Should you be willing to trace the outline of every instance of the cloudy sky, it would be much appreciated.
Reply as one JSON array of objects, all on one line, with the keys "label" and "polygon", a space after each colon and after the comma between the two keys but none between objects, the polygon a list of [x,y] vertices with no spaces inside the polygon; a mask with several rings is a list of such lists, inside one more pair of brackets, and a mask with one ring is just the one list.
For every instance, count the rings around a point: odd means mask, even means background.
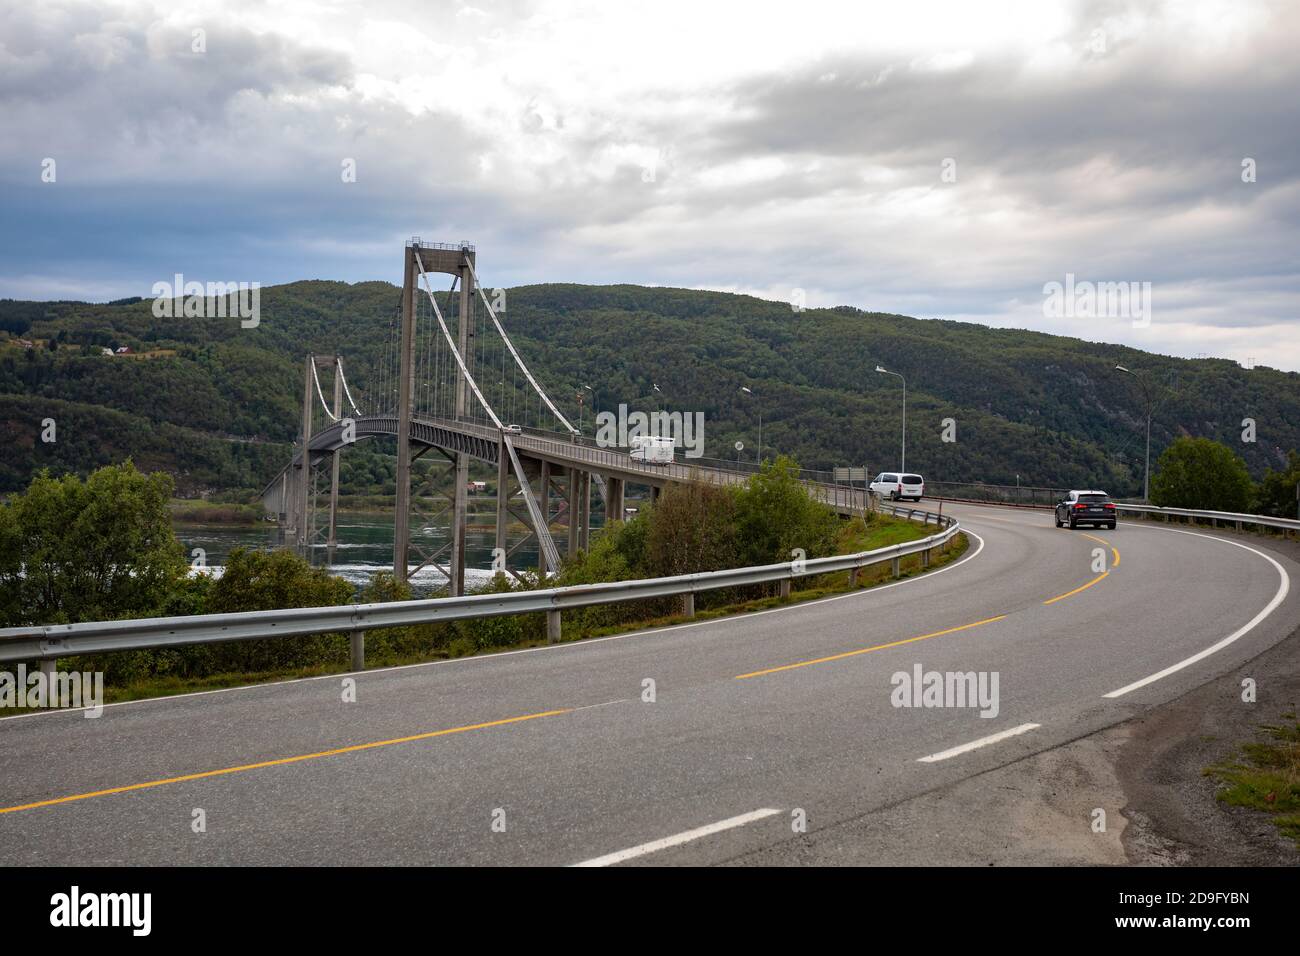
[{"label": "cloudy sky", "polygon": [[[800,289],[807,302],[1038,329],[1187,356],[1204,354],[1300,370],[1300,6],[1286,2],[986,2],[918,3],[528,2],[88,2],[0,0],[0,297],[101,299],[149,294],[150,285],[182,271],[187,279],[275,283],[304,278],[400,281],[402,240],[475,241],[485,283],[622,282],[739,291],[787,301]],[[1151,316],[1055,314],[1045,309],[1045,283],[1150,282]]]}]

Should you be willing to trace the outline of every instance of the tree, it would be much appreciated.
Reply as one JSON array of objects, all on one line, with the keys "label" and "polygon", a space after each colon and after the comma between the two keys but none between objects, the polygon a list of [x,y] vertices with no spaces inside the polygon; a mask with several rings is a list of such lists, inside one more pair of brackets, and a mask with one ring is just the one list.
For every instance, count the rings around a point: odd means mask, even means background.
[{"label": "tree", "polygon": [[0,611],[7,625],[49,624],[156,614],[188,571],[181,543],[174,537],[167,505],[173,488],[171,477],[161,473],[143,475],[130,463],[98,469],[84,483],[75,474],[55,479],[43,470],[26,490],[0,507]]},{"label": "tree", "polygon": [[213,613],[304,607],[334,606],[351,602],[354,588],[342,578],[331,576],[322,568],[315,568],[303,557],[289,550],[264,551],[236,548],[230,553],[221,577],[213,585],[207,600],[207,610]]},{"label": "tree", "polygon": [[1244,461],[1225,445],[1207,438],[1180,437],[1167,447],[1158,460],[1152,482],[1152,502],[1158,506],[1241,512],[1249,509],[1254,489]]},{"label": "tree", "polygon": [[1260,513],[1280,517],[1296,518],[1298,509],[1297,488],[1300,487],[1300,453],[1293,449],[1288,456],[1288,464],[1285,469],[1275,472],[1271,468],[1266,471],[1257,491],[1257,507]]},{"label": "tree", "polygon": [[808,558],[827,555],[833,552],[838,523],[835,512],[812,498],[799,480],[797,463],[785,456],[780,456],[773,462],[765,463],[759,472],[751,476],[736,495],[736,520],[741,549],[737,566],[754,565],[789,560],[794,549],[802,549]]},{"label": "tree", "polygon": [[735,494],[729,489],[700,483],[672,483],[665,488],[651,511],[647,545],[651,576],[668,576],[724,569],[736,566],[738,559]]}]

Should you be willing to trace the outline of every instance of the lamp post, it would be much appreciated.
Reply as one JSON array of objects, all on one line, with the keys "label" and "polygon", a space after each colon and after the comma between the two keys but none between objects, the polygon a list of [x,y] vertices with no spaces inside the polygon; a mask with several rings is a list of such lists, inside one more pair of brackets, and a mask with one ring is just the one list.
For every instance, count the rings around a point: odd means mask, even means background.
[{"label": "lamp post", "polygon": [[1115,370],[1131,375],[1137,380],[1142,387],[1146,403],[1146,446],[1143,501],[1149,503],[1150,455],[1150,434],[1151,428],[1152,406],[1149,389],[1143,378],[1122,365],[1116,364]]},{"label": "lamp post", "polygon": [[877,365],[875,370],[879,373],[893,375],[899,377],[902,382],[902,446],[900,462],[900,471],[905,471],[906,437],[906,384],[905,377],[900,373],[891,371],[881,366]]},{"label": "lamp post", "polygon": [[582,434],[583,426],[583,416],[585,401],[585,397],[582,390],[592,393],[593,409],[593,417],[597,413],[594,404],[594,390],[588,384],[582,384],[576,396],[580,409],[580,415],[579,434]]},{"label": "lamp post", "polygon": [[[761,405],[758,408],[758,434],[756,454],[756,459],[761,467],[762,461],[762,414]],[[749,387],[741,386],[740,391],[754,398],[754,393]]]}]

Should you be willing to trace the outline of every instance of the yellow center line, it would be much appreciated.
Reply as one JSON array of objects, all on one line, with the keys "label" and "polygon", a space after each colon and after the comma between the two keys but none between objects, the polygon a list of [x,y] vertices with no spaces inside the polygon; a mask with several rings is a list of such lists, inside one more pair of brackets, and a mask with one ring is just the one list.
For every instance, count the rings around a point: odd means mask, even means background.
[{"label": "yellow center line", "polygon": [[[1095,578],[1081,586],[1042,602],[1046,606],[1081,592],[1101,581],[1109,575],[1110,571],[1104,571]],[[1112,569],[1120,567],[1120,554],[1117,548],[1111,546],[1109,542],[1097,536],[1080,532],[1084,537],[1111,548],[1113,559]]]},{"label": "yellow center line", "polygon": [[333,756],[483,729],[513,724],[572,712],[574,708],[565,708],[418,734],[397,738],[341,747],[313,753],[206,771],[45,800],[0,809],[0,815],[9,813],[167,785]]},{"label": "yellow center line", "polygon": [[1049,605],[1078,593],[1091,587],[1107,577],[1109,573],[1107,570],[1083,585],[1065,593],[1043,601],[1043,605]]},{"label": "yellow center line", "polygon": [[762,676],[778,672],[815,665],[900,646],[927,639],[957,632],[1005,619],[1008,615],[1004,614],[979,621],[906,639],[819,658],[766,669],[735,676],[737,680]]}]

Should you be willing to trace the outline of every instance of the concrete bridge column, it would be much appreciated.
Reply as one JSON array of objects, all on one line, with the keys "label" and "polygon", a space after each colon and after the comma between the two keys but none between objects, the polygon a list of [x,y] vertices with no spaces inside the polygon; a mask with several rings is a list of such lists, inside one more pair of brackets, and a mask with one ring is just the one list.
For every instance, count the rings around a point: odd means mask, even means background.
[{"label": "concrete bridge column", "polygon": [[309,543],[311,474],[310,445],[312,430],[312,380],[315,357],[309,354],[306,359],[301,434],[302,448],[300,477],[299,524],[297,540],[300,545],[305,546]]},{"label": "concrete bridge column", "polygon": [[590,544],[591,489],[591,472],[583,471],[580,477],[580,501],[581,515],[579,523],[579,547],[584,551],[589,550]]},{"label": "concrete bridge column", "polygon": [[410,533],[410,498],[411,450],[409,438],[412,414],[415,338],[414,332],[416,281],[416,264],[412,251],[408,248],[405,255],[400,337],[398,404],[397,412],[398,424],[395,510],[394,517],[394,576],[399,583],[407,582]]},{"label": "concrete bridge column", "polygon": [[[543,528],[549,527],[550,517],[550,495],[551,465],[549,461],[543,460],[540,467],[541,489],[538,503],[541,514],[541,521]],[[544,530],[539,527],[538,532],[539,543],[538,552],[538,570],[540,575],[545,575],[548,571],[545,549],[541,545],[541,536]]]},{"label": "concrete bridge column", "polygon": [[[337,542],[336,538],[340,463],[340,449],[336,448],[332,453],[331,470],[331,488],[329,510],[329,521],[327,545],[331,562]],[[340,361],[336,358],[334,369],[335,373],[333,403],[333,414],[336,420],[340,418],[342,409],[342,378]]]},{"label": "concrete bridge column", "polygon": [[607,502],[606,525],[611,521],[624,521],[625,503],[625,480],[621,478],[607,477],[606,481],[607,493]]},{"label": "concrete bridge column", "polygon": [[507,545],[508,511],[510,470],[510,461],[503,437],[499,442],[498,461],[495,547],[500,555],[505,553]]},{"label": "concrete bridge column", "polygon": [[579,524],[581,520],[579,502],[580,475],[576,468],[570,464],[568,468],[568,488],[567,492],[568,506],[568,531],[567,554],[570,558],[575,556],[579,547]]},{"label": "concrete bridge column", "polygon": [[455,463],[452,519],[450,528],[452,534],[450,567],[449,596],[462,596],[465,592],[465,547],[468,471],[469,457],[457,452],[454,456]]}]

